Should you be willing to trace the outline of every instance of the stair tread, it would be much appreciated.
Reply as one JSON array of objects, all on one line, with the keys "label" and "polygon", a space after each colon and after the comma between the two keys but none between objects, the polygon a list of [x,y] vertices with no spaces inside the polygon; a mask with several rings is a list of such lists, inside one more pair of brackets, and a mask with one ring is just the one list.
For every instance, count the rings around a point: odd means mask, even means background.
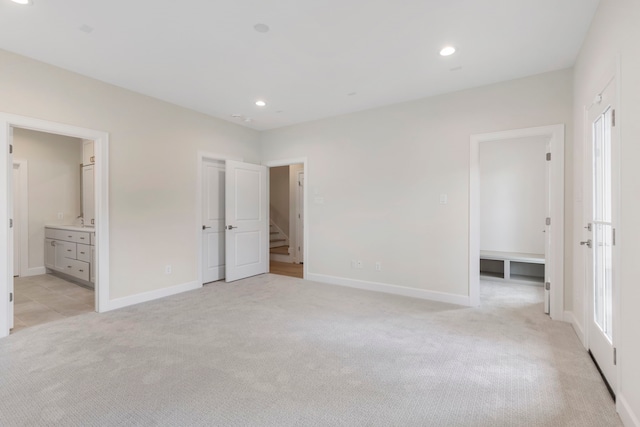
[{"label": "stair tread", "polygon": [[281,239],[271,239],[270,241],[271,243],[276,242],[282,242],[287,240],[283,238],[279,238]]}]

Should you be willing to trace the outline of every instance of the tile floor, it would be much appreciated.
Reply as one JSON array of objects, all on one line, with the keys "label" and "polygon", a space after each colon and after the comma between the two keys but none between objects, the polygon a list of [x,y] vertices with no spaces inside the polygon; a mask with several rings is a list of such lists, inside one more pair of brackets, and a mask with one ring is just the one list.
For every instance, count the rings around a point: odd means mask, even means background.
[{"label": "tile floor", "polygon": [[17,332],[25,328],[89,312],[94,311],[94,291],[52,275],[46,274],[45,275],[33,276],[21,278],[17,276],[14,280],[15,301],[14,306],[14,327],[10,333]]}]

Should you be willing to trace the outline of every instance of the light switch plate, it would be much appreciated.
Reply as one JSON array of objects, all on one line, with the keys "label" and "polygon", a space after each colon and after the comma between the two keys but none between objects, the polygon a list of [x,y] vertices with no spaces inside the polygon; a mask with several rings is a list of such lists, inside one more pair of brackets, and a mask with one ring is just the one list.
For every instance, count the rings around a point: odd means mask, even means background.
[{"label": "light switch plate", "polygon": [[446,194],[441,194],[440,197],[440,204],[447,204],[448,200],[448,195]]}]

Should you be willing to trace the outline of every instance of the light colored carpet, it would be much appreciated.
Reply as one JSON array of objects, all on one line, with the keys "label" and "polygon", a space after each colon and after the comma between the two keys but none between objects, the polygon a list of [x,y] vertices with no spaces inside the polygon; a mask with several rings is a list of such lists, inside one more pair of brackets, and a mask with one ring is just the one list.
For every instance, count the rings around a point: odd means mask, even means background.
[{"label": "light colored carpet", "polygon": [[314,283],[277,275],[263,275],[232,284],[214,283],[202,289],[101,315],[92,313],[29,328],[0,341],[0,426],[50,425],[107,426],[145,425],[298,426],[621,426],[612,401],[595,368],[569,325],[551,321],[542,313],[540,287],[486,283],[482,287],[483,307],[474,309]]}]

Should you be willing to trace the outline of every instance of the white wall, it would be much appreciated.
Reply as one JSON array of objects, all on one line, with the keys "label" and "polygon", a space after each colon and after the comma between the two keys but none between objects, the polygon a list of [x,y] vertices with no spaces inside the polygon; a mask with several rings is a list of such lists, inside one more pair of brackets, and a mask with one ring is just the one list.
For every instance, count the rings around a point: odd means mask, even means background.
[{"label": "white wall", "polygon": [[[14,129],[14,159],[28,161],[28,204],[29,208],[28,227],[28,268],[44,268],[44,224],[73,224],[80,211],[80,165],[82,161],[82,143],[80,139],[22,129]],[[63,219],[58,219],[57,212],[63,212]]]},{"label": "white wall", "polygon": [[[0,50],[0,111],[109,132],[110,138],[110,297],[114,299],[197,281],[197,231],[200,224],[196,224],[197,150],[237,157],[249,162],[259,163],[258,132],[126,90],[21,56]],[[172,274],[164,275],[166,264],[172,264]]]},{"label": "white wall", "polygon": [[546,187],[546,165],[545,157],[547,138],[534,137],[509,140],[481,142],[480,148],[480,250],[545,254],[544,222],[546,217]]},{"label": "white wall", "polygon": [[285,234],[289,235],[290,212],[289,189],[289,166],[281,166],[277,167],[273,167],[269,169],[270,175],[270,218]]},{"label": "white wall", "polygon": [[616,58],[620,59],[620,93],[617,123],[620,132],[621,160],[618,170],[620,179],[620,221],[617,231],[617,244],[621,253],[618,278],[620,298],[620,316],[618,326],[614,325],[614,339],[618,348],[619,388],[617,403],[619,411],[626,425],[640,425],[640,340],[637,333],[640,322],[640,265],[637,246],[640,239],[640,178],[640,143],[640,56],[640,2],[633,0],[602,0],[575,65],[574,84],[575,152],[575,191],[574,210],[576,214],[575,229],[576,238],[571,241],[576,255],[576,260],[573,312],[578,331],[584,330],[586,313],[584,306],[585,289],[583,275],[583,252],[577,242],[587,237],[582,227],[585,221],[582,217],[582,197],[583,147],[589,143],[585,127],[584,112],[602,87],[602,80],[608,76],[610,68],[615,68]]},{"label": "white wall", "polygon": [[[469,137],[473,134],[562,123],[567,124],[568,150],[572,151],[572,71],[565,70],[522,79],[269,131],[262,133],[264,161],[308,157],[308,167],[305,172],[309,190],[308,239],[310,277],[324,276],[401,286],[413,290],[444,293],[455,296],[468,297]],[[572,201],[571,183],[573,174],[571,159],[566,159],[567,200]],[[565,281],[571,283],[571,253],[564,256],[567,262]],[[364,261],[364,269],[351,269],[351,259]],[[448,194],[448,205],[439,204],[439,194]],[[376,261],[383,263],[381,272],[374,269]],[[570,241],[572,227],[568,225],[566,239]],[[568,219],[572,210],[568,205]]]}]

